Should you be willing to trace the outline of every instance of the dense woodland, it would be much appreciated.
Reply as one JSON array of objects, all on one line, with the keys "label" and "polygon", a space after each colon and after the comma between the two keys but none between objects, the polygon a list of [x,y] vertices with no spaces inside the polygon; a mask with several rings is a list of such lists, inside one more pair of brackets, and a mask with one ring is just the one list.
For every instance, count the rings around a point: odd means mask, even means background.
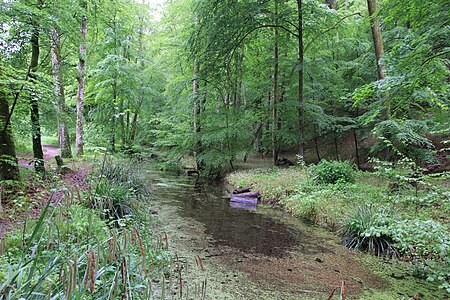
[{"label": "dense woodland", "polygon": [[105,147],[112,151],[137,152],[142,145],[165,150],[172,158],[195,156],[198,168],[209,177],[219,175],[237,159],[257,153],[272,157],[275,164],[281,155],[297,153],[300,160],[317,161],[324,157],[350,159],[361,168],[370,156],[393,161],[407,157],[424,166],[444,163],[445,153],[439,153],[449,129],[449,34],[448,1],[289,1],[167,1],[163,10],[155,11],[151,3],[121,0],[109,1],[37,1],[1,1],[1,55],[2,175],[3,179],[18,179],[14,148],[22,149],[32,143],[36,172],[43,172],[41,135],[59,135],[63,157],[82,156],[86,148]]},{"label": "dense woodland", "polygon": [[[169,254],[168,236],[153,232],[155,211],[146,204],[149,193],[148,177],[140,173],[149,160],[180,170],[184,167],[206,179],[226,178],[235,188],[257,188],[263,202],[278,204],[293,215],[341,234],[343,245],[387,258],[399,257],[406,275],[390,276],[389,281],[413,277],[414,286],[404,294],[413,299],[446,297],[450,292],[449,179],[450,127],[450,0],[209,0],[163,0],[4,0],[0,2],[0,225],[18,223],[37,210],[41,214],[3,240],[0,226],[0,294],[3,299],[76,299],[132,299],[165,299],[165,288],[177,286],[180,300],[183,296],[183,280],[178,258]],[[54,168],[44,161],[44,145],[49,137],[57,138],[62,160],[86,167],[97,153],[105,154],[99,168],[87,167],[94,177],[84,182],[60,166]],[[275,168],[230,173],[238,163],[269,158],[274,166],[296,164],[293,168]],[[197,299],[205,299],[206,280],[199,282],[197,277],[192,282]],[[131,157],[139,164],[123,165],[110,163],[108,157]],[[28,166],[17,162],[23,156],[32,157]],[[342,286],[333,289],[329,300],[338,288],[345,300],[344,280]],[[204,271],[201,259],[197,254],[195,264]]]}]

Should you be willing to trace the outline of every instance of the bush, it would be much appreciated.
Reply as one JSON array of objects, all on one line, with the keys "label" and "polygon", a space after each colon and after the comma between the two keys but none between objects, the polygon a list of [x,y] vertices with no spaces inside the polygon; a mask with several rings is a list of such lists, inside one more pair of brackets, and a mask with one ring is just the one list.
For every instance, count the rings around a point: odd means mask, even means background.
[{"label": "bush", "polygon": [[439,283],[439,287],[444,289],[450,293],[450,235],[448,226],[442,225],[441,223],[431,220],[422,220],[417,218],[410,220],[399,220],[394,222],[390,227],[395,244],[401,253],[413,261],[415,265],[422,272],[417,275],[430,281]]},{"label": "bush", "polygon": [[349,162],[343,162],[323,160],[313,168],[311,173],[313,180],[316,184],[330,184],[347,183],[354,182],[354,171],[352,167]]},{"label": "bush", "polygon": [[450,253],[450,236],[448,227],[443,225],[438,222],[430,220],[411,219],[413,220],[398,220],[392,223],[390,230],[398,248],[399,248],[402,253],[412,258],[418,257],[429,258],[440,260],[446,258]]},{"label": "bush", "polygon": [[390,230],[390,226],[394,219],[394,213],[389,207],[379,208],[372,205],[364,205],[354,211],[344,220],[342,228],[343,238],[343,244],[350,249],[356,249],[369,252],[375,255],[386,255],[390,256],[398,253],[397,252]]}]

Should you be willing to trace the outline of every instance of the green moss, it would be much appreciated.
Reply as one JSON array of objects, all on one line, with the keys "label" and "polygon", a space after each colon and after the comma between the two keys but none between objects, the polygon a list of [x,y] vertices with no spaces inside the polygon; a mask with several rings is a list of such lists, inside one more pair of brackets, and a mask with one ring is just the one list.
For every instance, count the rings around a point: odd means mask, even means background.
[{"label": "green moss", "polygon": [[[417,192],[413,187],[408,185],[398,190],[389,189],[387,180],[370,173],[356,172],[354,183],[316,184],[308,175],[308,168],[276,169],[271,168],[238,172],[231,174],[227,178],[232,185],[239,187],[250,185],[254,191],[258,190],[262,195],[263,200],[280,204],[287,210],[297,217],[333,230],[341,228],[343,220],[354,213],[358,207],[368,206],[383,207],[401,212],[390,220],[395,224],[407,224],[403,226],[392,226],[388,228],[390,237],[404,257],[415,258],[418,265],[427,267],[414,267],[406,263],[395,262],[383,263],[378,258],[368,259],[368,268],[373,271],[386,282],[386,288],[377,290],[371,289],[364,292],[361,299],[408,299],[418,294],[421,299],[444,299],[447,295],[444,286],[448,276],[445,270],[445,258],[448,254],[446,246],[449,241],[448,235],[444,234],[432,235],[439,238],[430,243],[431,226],[437,233],[444,232],[448,226],[448,218],[442,216],[447,210],[447,203],[445,199],[449,192],[438,189],[424,192]],[[378,227],[368,228],[368,232],[378,233]],[[426,280],[427,277],[439,281],[435,283]],[[419,275],[413,278],[413,274]],[[421,252],[422,247],[426,250]]]},{"label": "green moss", "polygon": [[417,299],[447,299],[448,295],[443,289],[439,289],[438,285],[433,283],[422,280],[411,275],[410,266],[394,260],[386,261],[380,258],[368,255],[366,255],[364,259],[364,263],[367,267],[371,271],[385,282],[385,287],[381,289],[365,289],[363,293],[358,297],[363,300],[391,300],[410,299],[417,295],[421,297]]}]

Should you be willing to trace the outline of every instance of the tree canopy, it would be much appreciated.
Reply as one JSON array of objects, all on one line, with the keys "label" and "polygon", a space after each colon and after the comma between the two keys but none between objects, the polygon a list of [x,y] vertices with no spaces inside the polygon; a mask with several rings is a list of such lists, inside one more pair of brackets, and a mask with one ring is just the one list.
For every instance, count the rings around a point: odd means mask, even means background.
[{"label": "tree canopy", "polygon": [[[410,156],[420,164],[438,163],[440,158],[435,150],[443,148],[449,133],[449,19],[447,13],[448,1],[386,1],[250,0],[205,1],[191,0],[165,0],[163,11],[150,1],[114,0],[55,1],[49,0],[15,0],[1,2],[0,50],[2,59],[1,76],[2,113],[18,148],[29,146],[30,131],[36,143],[41,135],[60,135],[60,144],[73,142],[77,131],[77,154],[82,144],[88,149],[99,147],[130,153],[142,147],[151,147],[175,159],[194,156],[198,167],[208,176],[219,176],[238,159],[252,155],[272,155],[275,164],[280,156],[296,153],[305,161],[316,161],[325,157],[354,160],[360,167],[371,155],[393,160],[398,155]],[[381,53],[373,39],[381,39],[384,47]],[[376,66],[383,66],[385,75],[381,78]],[[381,36],[372,35],[376,25]],[[64,129],[68,136],[62,138]]]}]

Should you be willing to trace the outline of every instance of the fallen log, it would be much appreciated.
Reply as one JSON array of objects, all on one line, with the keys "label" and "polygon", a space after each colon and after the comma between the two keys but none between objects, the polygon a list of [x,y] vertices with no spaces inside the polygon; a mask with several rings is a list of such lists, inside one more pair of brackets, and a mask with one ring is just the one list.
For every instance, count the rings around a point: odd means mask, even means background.
[{"label": "fallen log", "polygon": [[256,204],[254,205],[250,204],[246,204],[235,202],[230,202],[230,207],[236,209],[255,209],[257,208]]},{"label": "fallen log", "polygon": [[250,192],[251,187],[250,186],[246,186],[246,187],[238,189],[233,190],[232,194],[239,194],[247,192]]},{"label": "fallen log", "polygon": [[234,197],[245,198],[258,198],[260,197],[260,193],[257,191],[253,192],[247,192],[235,194],[232,194],[228,195],[232,198]]},{"label": "fallen log", "polygon": [[245,198],[237,197],[232,197],[230,200],[230,202],[235,202],[245,204],[249,204],[256,205],[258,200],[257,198],[253,198],[243,197]]}]

